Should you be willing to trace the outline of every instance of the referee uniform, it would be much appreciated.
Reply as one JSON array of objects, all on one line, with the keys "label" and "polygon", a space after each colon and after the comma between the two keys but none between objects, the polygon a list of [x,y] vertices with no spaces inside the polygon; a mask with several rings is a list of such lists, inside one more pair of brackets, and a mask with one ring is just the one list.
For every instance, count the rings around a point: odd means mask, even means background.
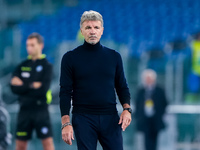
[{"label": "referee uniform", "polygon": [[[18,116],[17,129],[16,134],[16,138],[20,140],[27,140],[31,139],[32,133],[32,132],[35,128],[37,134],[37,138],[44,139],[48,137],[52,137],[52,131],[50,122],[50,118],[48,110],[48,105],[51,101],[51,91],[49,90],[50,86],[51,79],[52,73],[52,66],[47,60],[45,55],[42,55],[41,58],[36,60],[37,61],[32,61],[31,57],[29,56],[27,60],[23,61],[20,65],[19,64],[13,74],[13,77],[16,76],[22,80],[24,84],[21,86],[15,86],[11,85],[11,90],[12,88],[13,93],[19,95],[19,99],[20,109]],[[35,89],[31,87],[33,86],[31,86],[33,82],[41,82],[42,84],[41,88]]]}]

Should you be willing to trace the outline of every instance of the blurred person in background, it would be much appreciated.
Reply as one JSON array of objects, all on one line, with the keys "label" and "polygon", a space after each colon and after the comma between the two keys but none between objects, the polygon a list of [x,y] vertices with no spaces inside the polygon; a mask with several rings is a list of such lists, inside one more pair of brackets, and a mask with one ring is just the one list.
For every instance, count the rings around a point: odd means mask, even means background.
[{"label": "blurred person in background", "polygon": [[145,150],[156,150],[157,148],[157,141],[159,133],[164,127],[163,116],[165,112],[165,109],[167,105],[167,101],[164,90],[159,86],[156,84],[156,80],[157,76],[155,71],[150,69],[148,69],[143,71],[142,75],[142,79],[143,87],[139,88],[136,94],[135,105],[136,109],[135,113],[136,123],[137,130],[142,132],[144,134],[145,144]]},{"label": "blurred person in background", "polygon": [[199,96],[200,88],[200,33],[198,33],[193,41],[192,40],[191,47],[191,54],[190,73],[188,77],[187,85],[189,92],[188,90],[187,99],[186,97],[187,102],[195,102],[200,101],[200,94]]},{"label": "blurred person in background", "polygon": [[26,43],[26,46],[28,54],[28,58],[20,64],[17,67],[13,74],[11,81],[11,88],[13,93],[19,95],[19,99],[20,109],[18,116],[17,128],[16,135],[16,150],[26,150],[27,148],[28,140],[31,140],[32,132],[35,128],[37,134],[37,138],[41,138],[44,150],[54,150],[53,138],[52,137],[52,132],[49,113],[48,110],[48,105],[51,100],[51,94],[49,90],[52,74],[52,65],[47,61],[46,57],[42,52],[44,46],[44,42],[43,37],[37,33],[33,33],[28,36]]},{"label": "blurred person in background", "polygon": [[[62,138],[67,144],[72,145],[72,140],[74,139],[73,132],[75,133],[77,144],[79,150],[95,150],[97,147],[97,141],[99,141],[104,150],[123,150],[122,130],[124,131],[129,125],[131,121],[130,95],[123,69],[122,60],[120,54],[114,50],[105,47],[100,44],[100,39],[103,33],[103,20],[101,14],[95,11],[85,11],[82,15],[80,25],[81,32],[85,39],[84,44],[64,54],[61,64],[60,91],[60,106],[62,119]],[[116,107],[116,103],[115,90],[124,109],[120,117],[118,115]],[[70,119],[71,97],[73,106],[72,125]]]},{"label": "blurred person in background", "polygon": [[9,123],[10,117],[8,112],[4,107],[4,105],[1,99],[0,100],[0,150],[7,150],[7,148],[11,143],[12,136],[9,132],[9,129],[8,129],[10,125]]}]

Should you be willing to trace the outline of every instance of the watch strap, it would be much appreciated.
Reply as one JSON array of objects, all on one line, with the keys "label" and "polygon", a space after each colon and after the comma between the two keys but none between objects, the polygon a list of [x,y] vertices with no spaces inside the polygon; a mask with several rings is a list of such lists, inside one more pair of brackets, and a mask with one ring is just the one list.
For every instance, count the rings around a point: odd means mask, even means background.
[{"label": "watch strap", "polygon": [[132,109],[130,108],[125,108],[122,110],[126,110],[131,113],[132,113]]}]

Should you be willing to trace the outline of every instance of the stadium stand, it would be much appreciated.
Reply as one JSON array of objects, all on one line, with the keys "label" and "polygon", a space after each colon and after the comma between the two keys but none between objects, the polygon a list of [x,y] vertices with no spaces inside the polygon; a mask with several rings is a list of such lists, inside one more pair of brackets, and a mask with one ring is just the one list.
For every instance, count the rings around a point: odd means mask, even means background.
[{"label": "stadium stand", "polygon": [[44,15],[30,21],[21,23],[18,25],[22,32],[23,38],[22,43],[30,32],[36,31],[42,34],[45,38],[48,44],[56,44],[63,41],[68,40],[75,40],[76,36],[79,26],[79,21],[78,19],[83,11],[92,9],[101,12],[104,17],[105,21],[105,29],[103,39],[108,40],[112,40],[118,43],[123,43],[128,44],[129,42],[130,47],[129,49],[131,54],[138,56],[142,53],[141,52],[155,45],[164,46],[166,43],[178,39],[186,39],[192,33],[197,32],[200,27],[199,20],[200,22],[200,13],[198,13],[198,6],[200,6],[200,1],[196,0],[192,1],[186,0],[181,1],[179,0],[163,0],[165,1],[157,0],[145,0],[141,1],[137,0],[127,0],[123,1],[115,0],[105,1],[107,0],[96,1],[94,6],[90,1],[82,0],[77,6],[73,7],[64,7],[58,10],[54,15],[46,16]]}]

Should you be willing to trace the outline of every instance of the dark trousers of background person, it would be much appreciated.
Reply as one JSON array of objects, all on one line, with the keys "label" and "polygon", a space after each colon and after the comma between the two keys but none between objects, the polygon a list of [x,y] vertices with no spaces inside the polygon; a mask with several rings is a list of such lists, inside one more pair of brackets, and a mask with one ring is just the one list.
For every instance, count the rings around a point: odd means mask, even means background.
[{"label": "dark trousers of background person", "polygon": [[101,115],[81,114],[73,114],[72,118],[72,122],[75,135],[77,143],[78,149],[79,150],[96,150],[97,146],[97,141],[99,141],[99,142],[103,148],[103,150],[123,150],[123,143],[121,126],[118,124],[119,120],[119,117],[117,113],[116,114],[108,115]]},{"label": "dark trousers of background person", "polygon": [[156,130],[152,120],[150,119],[148,119],[147,127],[144,132],[145,146],[145,150],[157,150],[157,145],[158,135],[158,131]]}]

